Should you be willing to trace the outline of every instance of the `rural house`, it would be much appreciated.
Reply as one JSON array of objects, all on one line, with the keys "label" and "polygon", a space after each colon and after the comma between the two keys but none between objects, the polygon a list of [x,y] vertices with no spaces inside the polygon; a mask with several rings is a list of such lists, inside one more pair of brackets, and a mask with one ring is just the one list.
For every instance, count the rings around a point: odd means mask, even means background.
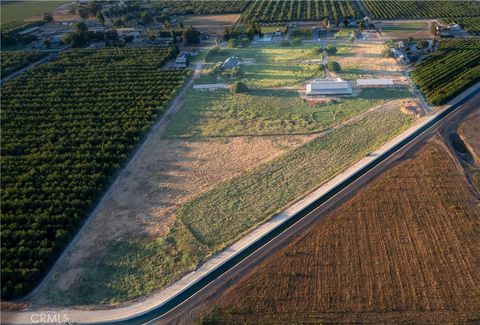
[{"label": "rural house", "polygon": [[188,64],[189,64],[187,55],[186,54],[182,54],[178,56],[175,61],[175,68],[178,69],[183,69],[187,68]]}]

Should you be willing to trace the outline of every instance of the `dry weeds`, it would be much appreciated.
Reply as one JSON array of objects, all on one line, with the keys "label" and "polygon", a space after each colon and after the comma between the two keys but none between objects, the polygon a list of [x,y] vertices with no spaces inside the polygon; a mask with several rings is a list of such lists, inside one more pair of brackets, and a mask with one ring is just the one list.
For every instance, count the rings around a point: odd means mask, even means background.
[{"label": "dry weeds", "polygon": [[[313,136],[285,136],[283,137],[252,137],[221,139],[189,140],[168,140],[157,137],[152,139],[148,146],[129,168],[128,172],[122,175],[112,192],[81,239],[67,257],[64,263],[44,290],[53,285],[62,290],[66,290],[82,278],[84,273],[89,271],[82,266],[90,259],[102,257],[102,247],[107,247],[113,242],[139,236],[164,236],[174,223],[176,209],[186,202],[209,190],[217,184],[239,175],[262,163],[269,161],[289,150],[311,140]],[[42,303],[42,297],[45,293],[39,292],[38,302]]]}]

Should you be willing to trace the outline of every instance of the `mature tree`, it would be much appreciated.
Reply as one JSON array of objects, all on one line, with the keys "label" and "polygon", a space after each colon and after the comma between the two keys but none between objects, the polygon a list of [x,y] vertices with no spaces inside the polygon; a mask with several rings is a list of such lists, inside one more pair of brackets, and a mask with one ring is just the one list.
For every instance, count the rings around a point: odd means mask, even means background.
[{"label": "mature tree", "polygon": [[44,39],[43,42],[43,44],[47,49],[51,47],[51,43],[49,39]]},{"label": "mature tree", "polygon": [[73,46],[73,47],[77,47],[85,45],[88,41],[89,40],[88,29],[85,23],[83,22],[78,22],[80,23],[75,23],[74,28],[74,32],[72,36]]},{"label": "mature tree", "polygon": [[89,17],[89,13],[88,9],[84,7],[80,7],[79,9],[78,7],[78,13],[80,17],[84,20],[85,20]]},{"label": "mature tree", "polygon": [[341,67],[339,63],[335,61],[329,61],[327,65],[328,69],[332,71],[337,72],[341,70]]},{"label": "mature tree", "polygon": [[248,88],[243,82],[237,81],[233,83],[230,89],[231,92],[234,93],[243,93],[248,92]]},{"label": "mature tree", "polygon": [[422,50],[428,48],[429,43],[425,40],[419,40],[416,44],[417,49]]},{"label": "mature tree", "polygon": [[188,28],[183,30],[182,35],[185,45],[198,44],[200,43],[200,32],[191,26],[191,27]]},{"label": "mature tree", "polygon": [[141,14],[141,18],[144,24],[148,25],[154,22],[153,18],[149,12],[144,12]]},{"label": "mature tree", "polygon": [[96,16],[97,20],[103,25],[101,26],[105,26],[105,18],[101,10],[98,10]]},{"label": "mature tree", "polygon": [[51,14],[49,13],[45,13],[43,16],[43,20],[47,22],[52,22],[54,20]]},{"label": "mature tree", "polygon": [[337,48],[334,46],[330,44],[326,46],[326,52],[330,55],[335,55],[337,52]]}]

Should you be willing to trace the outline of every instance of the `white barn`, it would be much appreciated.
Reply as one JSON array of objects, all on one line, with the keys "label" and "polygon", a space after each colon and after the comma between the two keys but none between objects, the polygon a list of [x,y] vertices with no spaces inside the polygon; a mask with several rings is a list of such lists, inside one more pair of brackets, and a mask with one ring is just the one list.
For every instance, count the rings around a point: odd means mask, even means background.
[{"label": "white barn", "polygon": [[393,87],[394,85],[393,80],[391,79],[377,78],[379,79],[357,79],[356,83],[358,88],[382,88]]},{"label": "white barn", "polygon": [[306,94],[309,95],[352,95],[352,89],[350,85],[347,81],[340,79],[333,80],[331,79],[316,79],[306,85]]}]

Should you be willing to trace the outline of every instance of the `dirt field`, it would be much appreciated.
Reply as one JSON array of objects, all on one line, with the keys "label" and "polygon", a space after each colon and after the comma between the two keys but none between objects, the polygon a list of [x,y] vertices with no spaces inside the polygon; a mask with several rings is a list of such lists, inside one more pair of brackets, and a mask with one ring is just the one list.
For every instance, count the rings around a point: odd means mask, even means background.
[{"label": "dirt field", "polygon": [[293,240],[289,245],[261,264],[210,302],[206,319],[232,324],[245,323],[302,323],[337,322],[442,324],[463,322],[480,318],[480,217],[479,195],[466,181],[464,169],[438,136],[426,144],[410,158],[401,162],[376,179],[346,203]]},{"label": "dirt field", "polygon": [[407,39],[412,36],[415,39],[420,39],[431,38],[432,36],[430,33],[430,22],[426,21],[381,21],[380,27],[384,36],[394,39]]},{"label": "dirt field", "polygon": [[469,118],[459,127],[458,132],[461,137],[469,149],[470,152],[474,157],[477,164],[480,164],[480,110],[477,110],[469,116]]},{"label": "dirt field", "polygon": [[257,165],[277,157],[288,150],[309,141],[312,137],[300,136],[287,136],[283,137],[272,137],[189,140],[166,140],[159,137],[153,138],[148,147],[129,169],[126,176],[122,177],[91,225],[90,229],[67,258],[65,263],[39,295],[36,303],[60,303],[61,295],[50,296],[50,292],[70,291],[72,285],[78,287],[88,270],[84,267],[88,260],[102,258],[102,252],[113,243],[126,241],[130,238],[146,237],[159,238],[163,237],[175,222],[175,212],[178,207],[195,197],[209,190],[218,183],[225,181],[253,168]]}]

